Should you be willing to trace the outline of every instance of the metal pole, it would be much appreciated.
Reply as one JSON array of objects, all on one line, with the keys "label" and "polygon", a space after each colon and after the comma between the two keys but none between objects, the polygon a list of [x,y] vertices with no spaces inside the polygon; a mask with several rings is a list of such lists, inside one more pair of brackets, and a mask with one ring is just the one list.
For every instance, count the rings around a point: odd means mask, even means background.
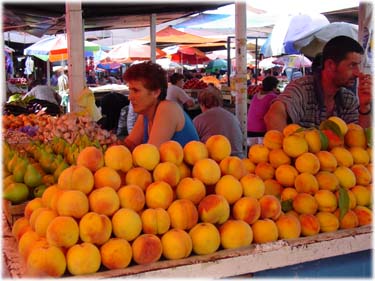
[{"label": "metal pole", "polygon": [[150,17],[150,37],[151,43],[150,41],[151,51],[151,55],[150,57],[152,62],[156,63],[156,15],[154,12]]}]

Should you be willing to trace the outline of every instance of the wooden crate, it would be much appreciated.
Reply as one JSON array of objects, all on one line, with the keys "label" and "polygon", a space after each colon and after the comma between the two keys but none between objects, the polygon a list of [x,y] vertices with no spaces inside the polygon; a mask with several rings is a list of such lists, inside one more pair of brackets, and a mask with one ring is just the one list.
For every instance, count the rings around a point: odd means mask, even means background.
[{"label": "wooden crate", "polygon": [[24,216],[25,205],[26,206],[28,202],[29,201],[23,202],[25,203],[16,204],[16,205],[7,200],[3,200],[3,211],[5,215],[7,221],[10,226],[12,226],[17,219]]}]

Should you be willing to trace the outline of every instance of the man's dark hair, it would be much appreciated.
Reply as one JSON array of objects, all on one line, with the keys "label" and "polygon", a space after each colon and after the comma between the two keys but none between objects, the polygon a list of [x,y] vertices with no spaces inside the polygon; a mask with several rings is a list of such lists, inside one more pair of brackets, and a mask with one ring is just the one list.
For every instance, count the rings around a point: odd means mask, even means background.
[{"label": "man's dark hair", "polygon": [[276,88],[279,82],[279,80],[274,76],[266,76],[262,82],[262,87],[263,91],[271,91]]},{"label": "man's dark hair", "polygon": [[360,44],[355,40],[350,37],[344,36],[337,36],[328,41],[325,46],[324,46],[322,55],[323,57],[322,62],[323,60],[323,68],[324,66],[324,62],[329,59],[331,59],[336,63],[338,63],[346,58],[347,54],[351,52],[362,54],[364,53],[364,50]]},{"label": "man's dark hair", "polygon": [[178,73],[173,73],[170,77],[170,82],[174,85],[179,81],[185,78],[184,77],[182,74]]}]

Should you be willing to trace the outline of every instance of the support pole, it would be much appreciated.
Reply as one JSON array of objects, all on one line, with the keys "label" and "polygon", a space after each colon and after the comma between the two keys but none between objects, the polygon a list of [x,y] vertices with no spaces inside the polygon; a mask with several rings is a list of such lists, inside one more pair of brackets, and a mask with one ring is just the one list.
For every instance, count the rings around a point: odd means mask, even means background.
[{"label": "support pole", "polygon": [[150,57],[152,62],[156,63],[156,15],[154,12],[150,17],[150,37],[151,55]]}]

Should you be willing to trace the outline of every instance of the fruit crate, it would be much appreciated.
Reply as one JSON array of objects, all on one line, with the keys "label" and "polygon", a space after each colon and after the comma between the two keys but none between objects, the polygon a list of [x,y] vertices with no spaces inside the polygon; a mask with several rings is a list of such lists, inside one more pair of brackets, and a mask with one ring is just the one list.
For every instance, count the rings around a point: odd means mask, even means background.
[{"label": "fruit crate", "polygon": [[24,211],[28,201],[18,204],[12,204],[10,201],[6,200],[3,199],[3,211],[5,215],[7,221],[10,226],[13,226],[14,222],[19,218],[24,216]]}]

